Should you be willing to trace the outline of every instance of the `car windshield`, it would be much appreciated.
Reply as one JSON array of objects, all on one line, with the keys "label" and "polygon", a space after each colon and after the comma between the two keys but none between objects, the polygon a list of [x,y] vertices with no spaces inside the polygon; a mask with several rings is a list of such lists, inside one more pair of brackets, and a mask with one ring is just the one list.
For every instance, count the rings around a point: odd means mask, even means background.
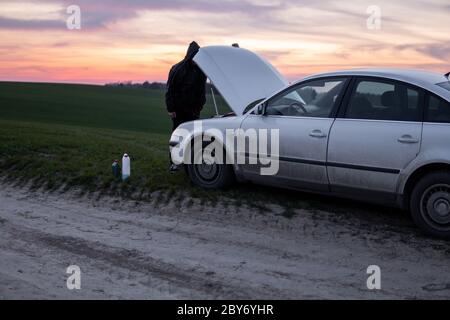
[{"label": "car windshield", "polygon": [[450,81],[447,82],[439,83],[437,85],[449,91],[450,91]]}]

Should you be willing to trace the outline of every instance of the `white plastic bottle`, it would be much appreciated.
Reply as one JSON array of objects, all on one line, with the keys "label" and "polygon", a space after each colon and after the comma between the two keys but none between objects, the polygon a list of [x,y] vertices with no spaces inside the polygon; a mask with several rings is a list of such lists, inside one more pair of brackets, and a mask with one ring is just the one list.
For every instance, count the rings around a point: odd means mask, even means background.
[{"label": "white plastic bottle", "polygon": [[122,179],[123,181],[127,180],[130,176],[131,172],[131,166],[130,159],[128,155],[129,154],[124,154],[122,160]]}]

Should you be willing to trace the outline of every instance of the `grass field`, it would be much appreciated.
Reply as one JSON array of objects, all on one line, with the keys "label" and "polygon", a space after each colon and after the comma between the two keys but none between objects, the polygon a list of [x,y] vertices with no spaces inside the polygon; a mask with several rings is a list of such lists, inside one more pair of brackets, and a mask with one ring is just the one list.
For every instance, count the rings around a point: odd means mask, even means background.
[{"label": "grass field", "polygon": [[[167,174],[168,160],[168,139],[170,134],[171,122],[167,115],[165,108],[163,91],[138,88],[115,88],[99,86],[54,84],[12,83],[0,83],[0,163],[1,175],[12,181],[24,182],[33,181],[34,187],[59,188],[63,185],[67,187],[82,187],[89,191],[102,190],[106,192],[134,194],[162,190],[169,191],[189,188],[189,183],[182,174],[174,175]],[[124,152],[129,153],[132,159],[132,177],[126,184],[115,180],[110,172],[113,159],[120,159]],[[215,112],[209,95],[202,117],[210,117]],[[218,101],[221,111],[227,111],[226,105],[219,96]]]},{"label": "grass field", "polygon": [[[171,125],[165,109],[164,96],[163,90],[154,90],[139,88],[117,88],[98,86],[30,83],[12,83],[0,82],[0,119],[58,124],[98,128],[102,128],[164,134],[168,135]],[[202,114],[203,117],[211,117],[214,113],[211,97],[208,95],[207,103]],[[222,112],[228,111],[223,99],[218,98],[218,103]]]}]

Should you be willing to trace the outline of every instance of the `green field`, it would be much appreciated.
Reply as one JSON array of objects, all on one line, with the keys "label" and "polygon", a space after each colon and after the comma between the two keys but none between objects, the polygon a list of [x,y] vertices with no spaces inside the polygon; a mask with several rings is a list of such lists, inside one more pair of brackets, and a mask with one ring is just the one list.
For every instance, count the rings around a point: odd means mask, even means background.
[{"label": "green field", "polygon": [[[96,86],[52,84],[11,83],[0,82],[0,176],[7,182],[21,185],[30,184],[32,188],[45,188],[49,190],[79,190],[83,193],[96,191],[105,194],[146,200],[152,192],[157,191],[161,201],[181,201],[186,195],[206,201],[215,201],[226,198],[238,205],[244,202],[258,208],[263,212],[268,202],[278,204],[287,209],[283,215],[290,216],[293,208],[320,208],[331,204],[336,211],[336,203],[328,204],[318,197],[253,185],[241,184],[228,191],[204,191],[191,185],[185,173],[181,171],[174,175],[168,174],[168,142],[171,125],[165,110],[163,91],[140,88],[116,88]],[[124,184],[112,176],[111,165],[114,159],[120,159],[125,152],[130,154],[132,161],[132,177]],[[212,100],[209,95],[202,116],[206,118],[214,114]],[[218,102],[222,112],[229,111],[220,96]]]},{"label": "green field", "polygon": [[[21,83],[10,83],[0,82],[0,119],[48,123],[97,128],[103,128],[151,133],[169,134],[171,124],[165,109],[164,94],[163,90],[155,90],[140,88],[116,88],[99,86],[79,85],[51,84]],[[203,117],[209,117],[214,114],[214,110],[211,97],[207,95],[207,103],[202,114]],[[228,111],[225,104],[218,96],[218,103],[222,112]]]},{"label": "green field", "polygon": [[[116,88],[99,86],[79,85],[23,83],[12,83],[2,82],[0,86],[0,165],[1,175],[11,181],[22,183],[32,182],[35,187],[45,187],[50,189],[80,187],[88,191],[98,190],[110,193],[131,194],[135,195],[158,190],[173,192],[182,189],[189,190],[189,183],[184,174],[171,175],[167,173],[168,161],[168,140],[171,128],[171,122],[165,109],[164,91],[139,88]],[[124,152],[130,153],[132,161],[132,177],[126,184],[112,178],[111,165],[114,159],[120,159]],[[202,116],[209,117],[214,114],[212,100],[209,95]],[[218,96],[218,102],[222,112],[228,110],[223,100]]]}]

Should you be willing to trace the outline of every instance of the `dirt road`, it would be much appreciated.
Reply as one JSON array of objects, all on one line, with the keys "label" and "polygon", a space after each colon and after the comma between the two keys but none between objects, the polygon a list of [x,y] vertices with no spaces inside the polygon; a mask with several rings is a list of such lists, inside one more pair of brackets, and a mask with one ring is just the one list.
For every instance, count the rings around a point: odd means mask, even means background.
[{"label": "dirt road", "polygon": [[[448,242],[426,238],[415,228],[407,217],[399,212],[393,215],[344,212],[337,212],[297,210],[294,218],[283,217],[276,206],[265,212],[243,207],[217,205],[213,208],[188,199],[178,204],[139,203],[104,197],[77,197],[73,194],[34,192],[2,185],[0,192],[0,299],[10,298],[115,299],[121,298],[162,299],[271,298],[303,299],[324,298],[328,299],[433,298],[450,298],[450,250]],[[81,290],[68,290],[66,286],[66,267],[77,264],[81,270]],[[378,265],[381,269],[381,290],[368,290],[366,285],[368,265]]]}]

